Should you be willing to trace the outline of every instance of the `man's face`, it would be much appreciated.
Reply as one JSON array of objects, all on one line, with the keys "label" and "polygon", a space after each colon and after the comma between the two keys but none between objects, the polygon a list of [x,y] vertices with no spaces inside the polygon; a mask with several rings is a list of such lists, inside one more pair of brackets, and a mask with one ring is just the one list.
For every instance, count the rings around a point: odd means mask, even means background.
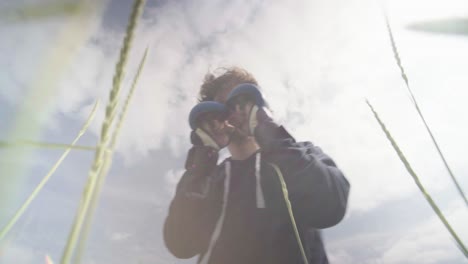
[{"label": "man's face", "polygon": [[[248,103],[242,106],[236,105],[234,109],[230,109],[230,113],[227,119],[226,125],[232,127],[232,130],[225,130],[230,133],[229,136],[231,140],[231,144],[239,144],[244,142],[250,137],[248,131],[248,117],[251,109],[253,105],[252,103]],[[219,92],[214,98],[215,101],[225,104],[227,97],[232,90],[238,84],[235,84],[226,89]]]},{"label": "man's face", "polygon": [[234,130],[234,127],[227,123],[225,116],[217,114],[213,114],[207,113],[200,118],[203,120],[201,124],[201,128],[210,134],[213,139],[215,140],[218,145],[222,147],[227,146],[230,142],[231,135]]}]

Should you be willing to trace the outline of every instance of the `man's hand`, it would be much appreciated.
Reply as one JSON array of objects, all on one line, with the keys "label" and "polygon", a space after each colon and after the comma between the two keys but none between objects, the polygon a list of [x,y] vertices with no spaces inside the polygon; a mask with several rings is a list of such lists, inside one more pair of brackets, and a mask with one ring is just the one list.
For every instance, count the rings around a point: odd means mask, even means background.
[{"label": "man's hand", "polygon": [[210,147],[218,151],[229,143],[229,134],[232,129],[225,120],[226,120],[228,112],[226,107],[222,104],[216,102],[209,101],[205,102],[202,102],[196,105],[191,111],[189,117],[189,123],[192,129],[191,138],[192,145]]},{"label": "man's hand", "polygon": [[195,175],[200,176],[207,175],[216,165],[218,157],[218,151],[229,143],[229,135],[227,131],[231,129],[226,124],[225,120],[227,116],[227,108],[221,103],[211,102],[202,102],[196,105],[191,111],[189,117],[189,124],[192,129],[191,136],[191,141],[194,146],[190,149],[185,166],[187,170],[191,170]]}]

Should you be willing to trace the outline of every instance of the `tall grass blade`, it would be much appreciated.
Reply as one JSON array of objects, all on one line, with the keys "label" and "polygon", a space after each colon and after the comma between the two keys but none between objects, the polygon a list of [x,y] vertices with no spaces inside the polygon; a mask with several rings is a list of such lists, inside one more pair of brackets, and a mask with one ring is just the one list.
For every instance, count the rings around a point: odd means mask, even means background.
[{"label": "tall grass blade", "polygon": [[84,134],[87,130],[89,126],[94,118],[99,102],[97,100],[90,114],[85,123],[73,141],[70,146],[61,156],[50,170],[33,191],[31,194],[23,204],[16,212],[13,217],[12,217],[4,228],[0,232],[0,242],[2,241],[11,229],[21,217],[26,210],[42,189],[56,170],[67,156],[72,149],[72,148]]},{"label": "tall grass blade", "polygon": [[393,53],[396,61],[401,73],[401,75],[405,83],[407,90],[408,91],[413,104],[425,127],[427,131],[430,136],[433,143],[436,148],[439,155],[444,164],[444,165],[460,195],[464,201],[466,206],[468,207],[468,200],[463,190],[459,184],[457,180],[443,154],[441,149],[432,132],[428,124],[425,119],[416,99],[410,87],[409,83],[408,78],[403,67],[393,35],[387,14],[384,12],[385,21],[391,44]]},{"label": "tall grass blade", "polygon": [[95,147],[76,145],[66,144],[56,143],[42,142],[26,140],[19,140],[17,141],[10,142],[4,141],[0,141],[0,149],[3,148],[8,148],[29,147],[33,147],[51,149],[69,149],[75,150],[94,151]]},{"label": "tall grass blade", "polygon": [[387,138],[390,142],[407,170],[412,177],[425,198],[429,203],[432,208],[452,236],[455,240],[459,248],[462,252],[467,259],[468,257],[468,251],[463,243],[454,231],[434,201],[425,189],[419,179],[419,178],[412,168],[410,164],[402,152],[386,127],[379,117],[377,113],[367,99],[366,102],[370,108],[374,115],[382,130],[385,134]]},{"label": "tall grass blade", "polygon": [[124,70],[127,60],[137,22],[143,10],[146,0],[135,0],[123,43],[113,80],[113,86],[110,92],[110,96],[101,130],[100,140],[97,146],[94,159],[77,213],[62,256],[61,264],[69,264],[79,238],[82,233],[83,224],[87,216],[93,195],[96,190],[97,179],[99,172],[102,168],[105,156],[104,156],[110,141],[110,131],[116,113],[121,83],[124,74]]},{"label": "tall grass blade", "polygon": [[75,257],[75,263],[81,263],[81,259],[84,253],[85,245],[89,235],[92,222],[93,215],[96,209],[99,197],[102,187],[111,165],[112,161],[112,156],[116,145],[116,141],[119,135],[131,100],[133,96],[135,90],[137,86],[138,81],[146,60],[148,52],[148,48],[147,47],[140,62],[139,67],[135,76],[133,80],[132,85],[129,91],[121,111],[112,135],[109,147],[105,153],[104,164],[99,172],[98,180],[96,186],[96,190],[92,198],[90,210],[85,220],[84,227],[76,252]]},{"label": "tall grass blade", "polygon": [[288,212],[293,229],[297,242],[301,252],[302,259],[304,264],[309,264],[306,253],[305,252],[298,229],[296,221],[294,215],[292,206],[289,198],[289,194],[286,182],[285,181],[282,173],[278,166],[276,164],[270,163],[270,164],[274,169],[280,181],[284,199]]}]

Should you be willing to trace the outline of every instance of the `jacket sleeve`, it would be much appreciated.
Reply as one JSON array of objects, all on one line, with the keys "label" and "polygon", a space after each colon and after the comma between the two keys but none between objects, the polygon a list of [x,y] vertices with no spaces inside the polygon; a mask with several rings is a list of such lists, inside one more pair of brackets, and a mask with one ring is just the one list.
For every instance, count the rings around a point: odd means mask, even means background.
[{"label": "jacket sleeve", "polygon": [[186,170],[177,186],[175,196],[170,205],[168,215],[165,221],[163,234],[166,246],[172,254],[178,258],[184,259],[193,257],[198,254],[202,253],[208,242],[209,238],[210,208],[208,201],[208,192],[210,188],[210,177],[200,177],[194,174],[193,170]]},{"label": "jacket sleeve", "polygon": [[269,122],[260,126],[255,133],[258,142],[268,161],[278,165],[282,173],[286,183],[295,218],[308,226],[316,228],[325,228],[333,226],[340,222],[345,215],[350,185],[342,172],[331,158],[327,155],[318,147],[309,142],[296,142],[294,138],[281,126]]}]

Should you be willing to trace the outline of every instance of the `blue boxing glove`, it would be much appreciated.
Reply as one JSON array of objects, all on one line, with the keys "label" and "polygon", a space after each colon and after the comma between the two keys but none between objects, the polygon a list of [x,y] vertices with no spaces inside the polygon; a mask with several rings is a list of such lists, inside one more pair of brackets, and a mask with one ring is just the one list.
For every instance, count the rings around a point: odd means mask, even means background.
[{"label": "blue boxing glove", "polygon": [[197,176],[206,176],[216,165],[218,157],[218,151],[226,145],[226,142],[222,142],[213,135],[213,123],[220,124],[227,118],[228,112],[225,105],[211,101],[202,102],[193,107],[189,115],[189,124],[192,130],[190,137],[191,137],[191,142],[194,146],[189,151],[185,166],[187,170],[191,171]]},{"label": "blue boxing glove", "polygon": [[247,119],[248,131],[249,135],[255,135],[255,131],[259,123],[269,122],[273,122],[272,116],[262,95],[257,86],[253,84],[249,83],[245,83],[237,86],[229,93],[227,97],[226,104],[231,111],[235,111],[237,106],[241,109],[245,108],[248,103],[253,104],[248,115]]},{"label": "blue boxing glove", "polygon": [[[241,122],[240,126],[243,131],[248,130],[247,135],[254,136],[260,147],[266,151],[268,151],[276,144],[273,144],[279,140],[288,138],[294,140],[293,138],[285,128],[274,121],[265,101],[261,93],[256,85],[248,83],[244,83],[237,86],[227,95],[226,105],[230,111],[236,113],[241,113],[240,116],[246,116],[247,120],[241,118]],[[249,111],[247,114],[244,112]]]},{"label": "blue boxing glove", "polygon": [[217,102],[211,101],[206,101],[198,104],[192,109],[189,115],[189,123],[192,130],[191,136],[191,140],[192,144],[210,147],[218,151],[225,145],[221,142],[217,142],[215,138],[211,135],[209,130],[212,128],[208,127],[215,121],[221,122],[227,118],[228,112],[227,108],[222,104]]}]

